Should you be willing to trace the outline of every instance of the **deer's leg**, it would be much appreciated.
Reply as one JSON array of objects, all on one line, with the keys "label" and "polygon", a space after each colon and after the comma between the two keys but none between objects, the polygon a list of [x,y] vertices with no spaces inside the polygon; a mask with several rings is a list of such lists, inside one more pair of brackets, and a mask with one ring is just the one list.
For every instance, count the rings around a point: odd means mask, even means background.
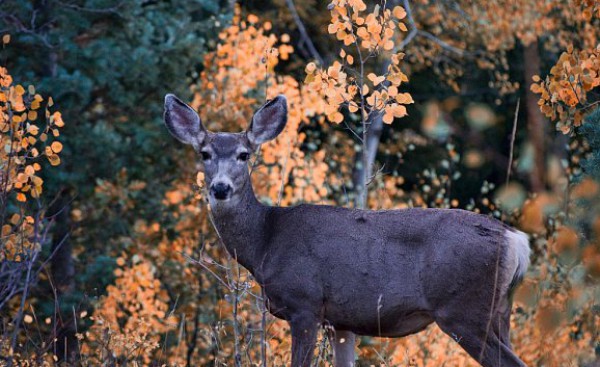
[{"label": "deer's leg", "polygon": [[333,347],[334,355],[334,363],[335,367],[353,367],[355,359],[354,351],[355,341],[355,334],[349,331],[340,330],[336,330],[330,333],[330,342]]},{"label": "deer's leg", "polygon": [[499,339],[493,327],[486,333],[487,324],[475,326],[468,321],[464,320],[462,322],[442,321],[437,322],[441,329],[447,334],[457,341],[464,350],[484,367],[526,367],[526,365],[516,356],[512,350]]},{"label": "deer's leg", "polygon": [[495,332],[498,336],[501,342],[508,347],[512,349],[510,341],[510,325],[511,307],[505,310],[498,313],[496,317],[493,321],[494,329],[495,327]]},{"label": "deer's leg", "polygon": [[310,315],[303,314],[293,316],[290,321],[290,325],[292,337],[292,367],[310,367],[311,362],[314,352],[317,334],[320,324],[317,318]]}]

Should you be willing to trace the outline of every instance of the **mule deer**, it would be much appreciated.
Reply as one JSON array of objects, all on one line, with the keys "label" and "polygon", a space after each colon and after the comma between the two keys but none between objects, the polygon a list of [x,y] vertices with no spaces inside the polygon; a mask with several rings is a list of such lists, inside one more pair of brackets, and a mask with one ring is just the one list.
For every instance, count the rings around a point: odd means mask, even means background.
[{"label": "mule deer", "polygon": [[332,339],[335,366],[353,366],[355,335],[400,337],[419,332],[434,322],[483,366],[526,366],[511,350],[509,335],[512,292],[528,268],[530,250],[527,235],[491,218],[463,210],[415,209],[369,211],[321,205],[301,205],[293,207],[272,207],[261,204],[253,193],[247,160],[259,145],[274,138],[284,129],[287,119],[287,103],[284,96],[275,97],[255,112],[248,131],[240,133],[215,133],[205,130],[197,113],[173,95],[166,95],[164,121],[172,135],[184,143],[192,145],[202,158],[211,209],[217,229],[229,253],[251,272],[266,294],[268,310],[274,315],[289,322],[292,336],[292,367],[309,367],[320,325],[333,326]]}]

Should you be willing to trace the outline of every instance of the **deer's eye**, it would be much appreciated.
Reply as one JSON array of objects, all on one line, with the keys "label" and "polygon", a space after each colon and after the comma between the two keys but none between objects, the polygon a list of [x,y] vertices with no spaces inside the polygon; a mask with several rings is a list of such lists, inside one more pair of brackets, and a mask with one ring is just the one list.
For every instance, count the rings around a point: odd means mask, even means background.
[{"label": "deer's eye", "polygon": [[245,152],[238,154],[238,160],[242,161],[246,161],[250,158],[250,154],[246,152]]},{"label": "deer's eye", "polygon": [[201,154],[202,159],[206,161],[206,160],[210,160],[211,158],[212,157],[210,153],[206,151],[202,151]]}]

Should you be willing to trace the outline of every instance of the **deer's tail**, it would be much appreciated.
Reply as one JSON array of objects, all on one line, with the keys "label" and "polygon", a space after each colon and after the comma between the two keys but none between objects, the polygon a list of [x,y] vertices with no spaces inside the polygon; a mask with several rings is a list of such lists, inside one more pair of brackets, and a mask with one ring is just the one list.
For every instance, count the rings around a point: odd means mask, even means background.
[{"label": "deer's tail", "polygon": [[523,232],[513,229],[508,229],[506,232],[506,238],[508,243],[507,250],[507,268],[509,272],[508,276],[511,280],[508,286],[508,294],[511,295],[516,287],[522,280],[526,272],[530,262],[530,252],[531,254],[528,235]]}]

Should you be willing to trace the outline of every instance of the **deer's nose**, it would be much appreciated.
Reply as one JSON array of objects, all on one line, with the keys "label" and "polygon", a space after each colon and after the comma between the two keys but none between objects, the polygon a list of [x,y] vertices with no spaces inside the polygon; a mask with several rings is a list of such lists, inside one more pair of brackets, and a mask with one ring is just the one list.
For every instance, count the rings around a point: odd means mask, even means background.
[{"label": "deer's nose", "polygon": [[225,183],[214,183],[216,184],[211,185],[210,191],[215,198],[219,200],[223,200],[227,199],[230,194],[232,190],[231,186]]}]

